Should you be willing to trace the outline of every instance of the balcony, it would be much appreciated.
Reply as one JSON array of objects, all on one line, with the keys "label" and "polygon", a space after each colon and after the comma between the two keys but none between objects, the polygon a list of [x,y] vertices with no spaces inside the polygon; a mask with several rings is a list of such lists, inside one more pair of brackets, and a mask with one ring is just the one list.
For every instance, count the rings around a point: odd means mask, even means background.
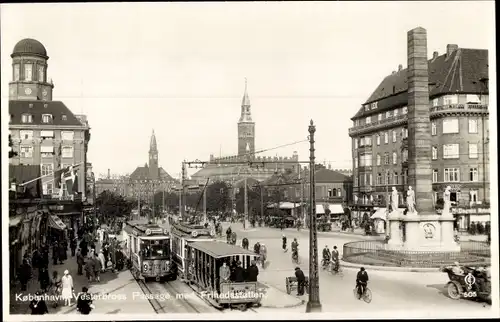
[{"label": "balcony", "polygon": [[389,118],[384,119],[380,121],[374,121],[368,124],[360,125],[349,129],[349,135],[358,135],[386,128],[391,128],[407,122],[407,115],[403,114],[405,115],[400,115],[395,117],[393,116]]},{"label": "balcony", "polygon": [[481,114],[488,113],[488,105],[480,104],[448,104],[446,105],[431,107],[430,111],[431,113],[431,117],[433,117],[444,114],[459,113],[474,113]]},{"label": "balcony", "polygon": [[358,153],[371,152],[372,150],[372,144],[363,144],[365,145],[360,145],[357,150]]}]

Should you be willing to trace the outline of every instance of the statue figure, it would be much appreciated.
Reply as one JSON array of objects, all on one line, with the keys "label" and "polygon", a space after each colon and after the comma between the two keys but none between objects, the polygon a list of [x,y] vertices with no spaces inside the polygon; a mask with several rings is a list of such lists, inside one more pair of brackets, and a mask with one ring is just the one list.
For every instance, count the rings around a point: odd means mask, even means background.
[{"label": "statue figure", "polygon": [[451,210],[451,202],[450,198],[451,194],[451,187],[449,186],[447,186],[444,193],[443,200],[444,198],[443,214],[449,214]]},{"label": "statue figure", "polygon": [[415,212],[415,194],[410,185],[407,192],[407,196],[406,198],[407,202],[408,212],[411,213]]},{"label": "statue figure", "polygon": [[397,211],[399,207],[399,197],[398,192],[395,187],[392,187],[391,203],[392,209],[393,212]]}]

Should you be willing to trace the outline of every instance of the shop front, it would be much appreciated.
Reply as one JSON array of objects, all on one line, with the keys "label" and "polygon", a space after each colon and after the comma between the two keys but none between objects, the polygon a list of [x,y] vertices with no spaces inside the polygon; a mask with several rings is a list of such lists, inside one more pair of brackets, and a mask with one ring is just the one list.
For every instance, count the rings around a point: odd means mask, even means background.
[{"label": "shop front", "polygon": [[9,259],[10,259],[9,263],[10,281],[13,282],[16,280],[17,276],[18,268],[22,260],[23,255],[20,242],[21,240],[22,225],[24,215],[16,215],[9,218]]},{"label": "shop front", "polygon": [[[455,218],[454,228],[460,232],[467,232],[473,226],[481,225],[482,226],[490,225],[491,221],[490,208],[456,208],[452,208],[452,213]],[[437,211],[438,215],[442,213],[442,209],[438,209]]]}]

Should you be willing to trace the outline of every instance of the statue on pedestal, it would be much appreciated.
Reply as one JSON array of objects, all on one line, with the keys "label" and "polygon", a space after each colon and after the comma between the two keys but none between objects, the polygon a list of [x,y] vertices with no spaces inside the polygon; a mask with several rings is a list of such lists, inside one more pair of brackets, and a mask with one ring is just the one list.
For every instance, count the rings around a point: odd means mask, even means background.
[{"label": "statue on pedestal", "polygon": [[449,214],[451,211],[451,198],[450,200],[451,194],[451,187],[449,186],[447,186],[444,193],[443,198],[444,199],[443,214]]},{"label": "statue on pedestal", "polygon": [[415,194],[410,185],[407,192],[406,202],[407,201],[408,212],[410,213],[414,213],[415,211]]},{"label": "statue on pedestal", "polygon": [[392,187],[391,202],[392,211],[394,212],[398,211],[399,207],[399,196],[397,191],[395,187]]}]

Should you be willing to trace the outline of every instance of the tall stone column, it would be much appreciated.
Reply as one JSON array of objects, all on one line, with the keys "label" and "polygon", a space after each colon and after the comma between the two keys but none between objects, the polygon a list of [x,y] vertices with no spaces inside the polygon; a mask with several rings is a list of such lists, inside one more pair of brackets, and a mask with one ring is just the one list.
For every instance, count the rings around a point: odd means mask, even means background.
[{"label": "tall stone column", "polygon": [[415,191],[416,210],[421,215],[435,215],[432,199],[432,181],[431,158],[431,136],[428,79],[427,38],[426,30],[419,27],[409,31],[407,35],[408,44],[408,68],[407,72],[408,82],[408,182]]}]

